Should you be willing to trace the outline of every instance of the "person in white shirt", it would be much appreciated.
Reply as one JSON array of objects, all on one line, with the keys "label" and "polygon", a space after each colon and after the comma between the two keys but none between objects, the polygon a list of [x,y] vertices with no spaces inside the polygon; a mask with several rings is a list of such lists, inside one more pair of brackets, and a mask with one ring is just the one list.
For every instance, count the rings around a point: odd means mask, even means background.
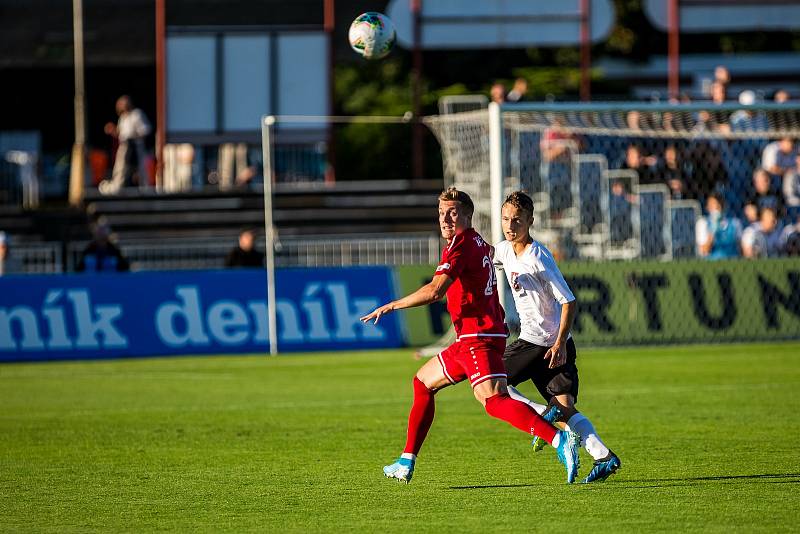
[{"label": "person in white shirt", "polygon": [[[495,265],[502,268],[511,287],[515,304],[520,318],[521,330],[519,338],[505,349],[504,360],[508,376],[509,392],[514,398],[526,402],[547,419],[559,421],[581,436],[581,444],[595,460],[593,468],[583,483],[604,480],[622,466],[619,458],[600,439],[590,421],[575,408],[578,392],[578,371],[576,365],[576,349],[570,330],[576,311],[576,300],[549,250],[530,236],[530,229],[534,221],[532,199],[521,190],[508,195],[502,207],[502,227],[506,240],[495,245],[494,257]],[[527,380],[532,380],[539,392],[549,402],[547,407],[528,399],[513,387]],[[543,440],[534,439],[534,448],[538,449]]]},{"label": "person in white shirt", "polygon": [[116,101],[116,111],[119,116],[118,124],[108,123],[105,127],[105,132],[118,140],[118,146],[113,167],[111,180],[104,180],[99,186],[100,192],[104,194],[117,194],[124,187],[130,183],[134,174],[138,174],[139,188],[144,189],[149,188],[149,177],[145,165],[145,137],[150,134],[152,128],[145,114],[139,109],[134,107],[130,97],[123,95]]}]

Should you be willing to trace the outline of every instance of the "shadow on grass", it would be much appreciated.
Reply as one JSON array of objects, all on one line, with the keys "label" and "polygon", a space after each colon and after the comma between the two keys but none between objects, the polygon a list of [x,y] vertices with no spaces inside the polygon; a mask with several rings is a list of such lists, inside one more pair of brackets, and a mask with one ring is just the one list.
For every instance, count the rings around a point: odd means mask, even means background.
[{"label": "shadow on grass", "polygon": [[[714,482],[731,483],[750,480],[766,483],[800,484],[800,473],[765,473],[763,474],[733,475],[711,476],[678,478],[644,479],[622,479],[612,478],[608,480],[612,483],[601,485],[606,488],[615,486],[621,488],[650,488],[698,485],[707,482]],[[489,489],[502,488],[520,488],[541,486],[543,484],[495,484],[493,485],[481,485],[449,486],[451,490]],[[595,487],[602,484],[594,483],[589,485]]]},{"label": "shadow on grass", "polygon": [[726,484],[741,482],[772,483],[789,484],[800,484],[800,473],[763,473],[762,474],[728,475],[676,478],[650,479],[632,479],[612,480],[618,486],[642,488],[651,488],[685,486],[699,485],[709,482],[718,482]]}]

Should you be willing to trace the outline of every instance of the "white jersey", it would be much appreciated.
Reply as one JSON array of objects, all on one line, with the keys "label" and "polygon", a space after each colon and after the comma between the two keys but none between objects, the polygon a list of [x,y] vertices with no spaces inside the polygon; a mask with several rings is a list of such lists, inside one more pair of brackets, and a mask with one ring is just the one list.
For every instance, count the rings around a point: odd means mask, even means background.
[{"label": "white jersey", "polygon": [[512,290],[514,300],[521,322],[520,338],[531,343],[542,346],[552,346],[557,339],[561,318],[562,304],[574,301],[575,298],[559,269],[550,251],[538,241],[534,241],[517,257],[510,242],[502,241],[495,246],[495,263],[502,266]]}]

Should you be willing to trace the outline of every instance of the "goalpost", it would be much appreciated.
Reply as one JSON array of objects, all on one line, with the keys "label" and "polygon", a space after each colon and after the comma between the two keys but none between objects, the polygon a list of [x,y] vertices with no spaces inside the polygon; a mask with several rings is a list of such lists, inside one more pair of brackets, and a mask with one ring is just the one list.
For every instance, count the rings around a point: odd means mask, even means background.
[{"label": "goalpost", "polygon": [[279,348],[277,328],[276,288],[275,275],[275,227],[273,217],[273,185],[277,172],[275,153],[276,130],[283,126],[289,131],[296,130],[291,137],[297,137],[297,131],[303,132],[314,131],[318,134],[338,125],[411,125],[413,116],[409,111],[402,116],[350,116],[270,115],[261,117],[262,155],[263,160],[265,256],[267,284],[267,304],[269,351],[271,355],[277,355]]}]

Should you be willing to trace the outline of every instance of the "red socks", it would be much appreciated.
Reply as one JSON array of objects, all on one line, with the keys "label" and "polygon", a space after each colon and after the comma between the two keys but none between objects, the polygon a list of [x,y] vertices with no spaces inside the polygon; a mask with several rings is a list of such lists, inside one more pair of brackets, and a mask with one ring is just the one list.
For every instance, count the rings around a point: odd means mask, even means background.
[{"label": "red socks", "polygon": [[524,403],[513,399],[506,394],[498,394],[486,399],[485,408],[488,414],[492,416],[507,422],[524,432],[536,435],[550,443],[552,443],[557,431],[555,428],[537,414],[531,407]]},{"label": "red socks", "polygon": [[404,449],[404,453],[418,454],[430,428],[434,419],[435,407],[434,392],[428,389],[426,385],[415,376],[413,380],[414,398],[412,407],[409,416],[408,424],[407,441]]}]

